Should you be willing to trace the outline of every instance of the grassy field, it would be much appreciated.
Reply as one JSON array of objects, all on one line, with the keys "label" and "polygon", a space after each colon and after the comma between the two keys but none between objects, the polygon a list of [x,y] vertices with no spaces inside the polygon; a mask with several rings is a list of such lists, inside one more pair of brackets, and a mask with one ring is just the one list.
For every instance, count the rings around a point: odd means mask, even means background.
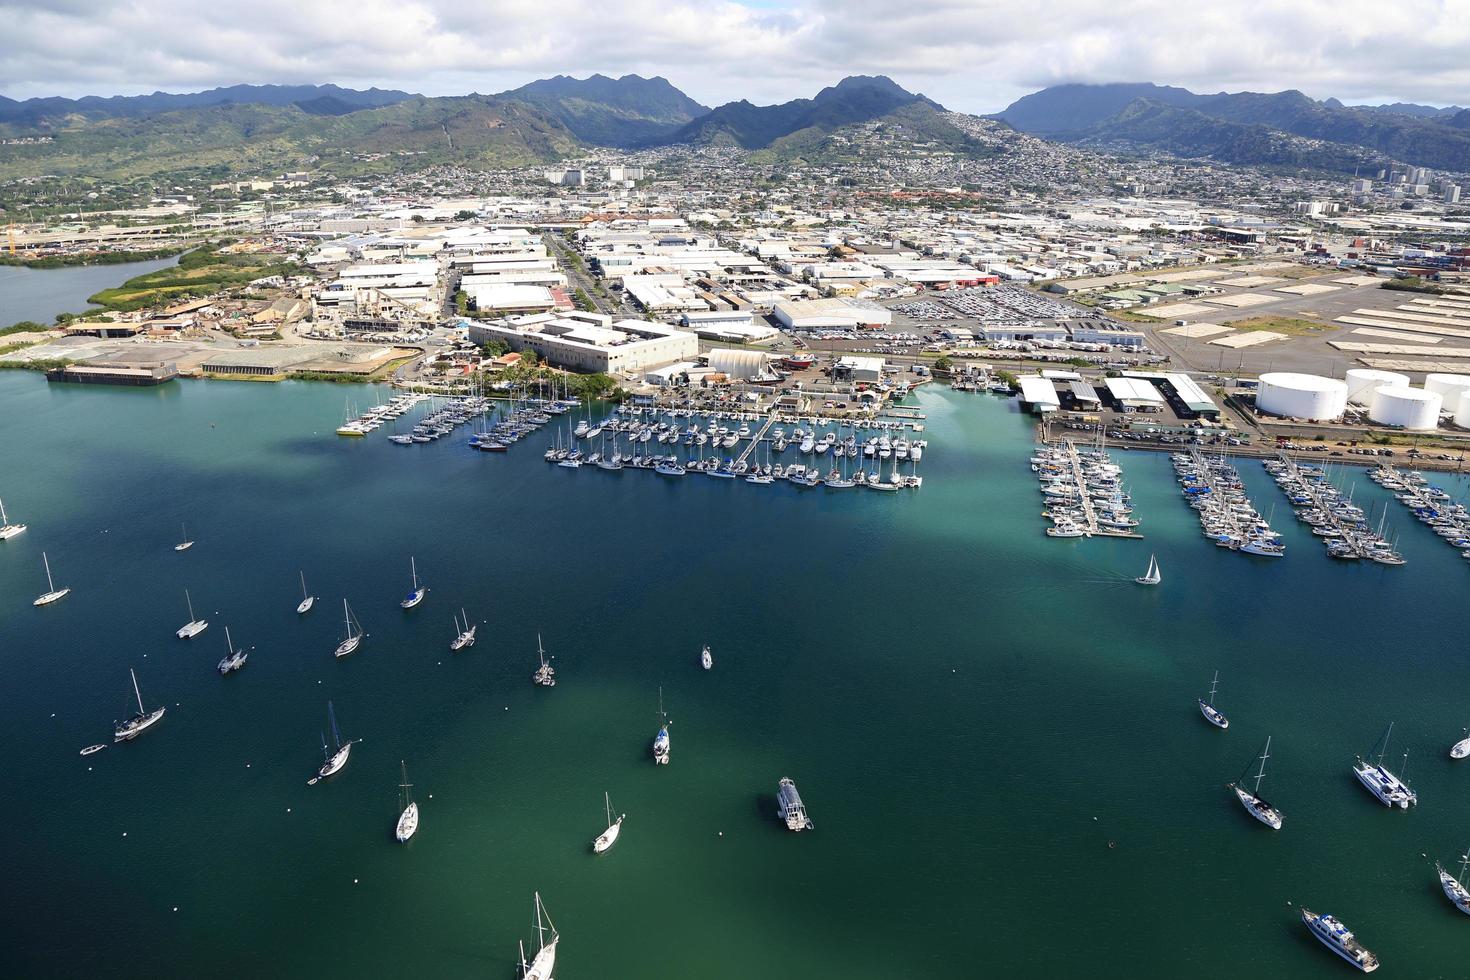
[{"label": "grassy field", "polygon": [[224,253],[217,244],[200,248],[183,256],[177,266],[157,270],[130,279],[120,286],[100,291],[89,298],[90,303],[115,311],[131,311],[205,297],[269,276],[294,274],[296,266],[276,253]]},{"label": "grassy field", "polygon": [[1241,320],[1224,322],[1224,326],[1244,331],[1268,331],[1289,336],[1306,336],[1333,329],[1330,325],[1303,318],[1262,316]]}]

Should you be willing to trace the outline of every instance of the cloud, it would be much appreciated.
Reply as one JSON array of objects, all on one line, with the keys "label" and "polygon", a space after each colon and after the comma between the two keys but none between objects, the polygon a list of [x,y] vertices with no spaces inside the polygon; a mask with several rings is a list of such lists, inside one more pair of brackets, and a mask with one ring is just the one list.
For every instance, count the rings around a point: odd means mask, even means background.
[{"label": "cloud", "polygon": [[616,4],[586,0],[245,0],[217,5],[186,0],[112,3],[95,0],[0,0],[7,41],[0,48],[0,91],[11,97],[185,91],[240,82],[374,84],[434,94],[499,91],[551,73],[662,74],[704,103],[742,98],[765,103],[807,95],[849,73],[884,73],[957,109],[992,112],[1027,91],[1058,82],[1156,81],[1205,91],[1297,88],[1317,97],[1336,96],[1348,101],[1401,100],[1470,103],[1470,22],[1460,0],[1399,0],[1390,17],[1378,0],[1221,0],[1196,5],[1169,0],[1031,0],[932,0],[907,4],[884,0],[629,0]]}]

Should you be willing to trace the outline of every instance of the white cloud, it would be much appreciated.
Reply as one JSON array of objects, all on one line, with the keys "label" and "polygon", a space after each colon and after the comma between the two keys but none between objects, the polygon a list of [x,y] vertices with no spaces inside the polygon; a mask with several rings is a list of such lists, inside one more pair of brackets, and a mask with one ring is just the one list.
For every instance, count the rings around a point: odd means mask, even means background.
[{"label": "white cloud", "polygon": [[957,109],[992,112],[1027,91],[1062,81],[1156,81],[1206,91],[1301,89],[1316,97],[1470,103],[1470,23],[1463,0],[1400,0],[1389,10],[1376,0],[1220,0],[1194,5],[1171,0],[1031,0],[930,0],[909,4],[881,0],[629,0],[616,4],[576,0],[244,0],[216,5],[187,0],[110,3],[93,0],[0,0],[6,38],[0,49],[0,92],[13,97],[182,91],[242,82],[373,84],[435,94],[498,91],[550,73],[660,74],[709,105],[741,97],[764,103],[807,95],[849,73],[884,73]]}]

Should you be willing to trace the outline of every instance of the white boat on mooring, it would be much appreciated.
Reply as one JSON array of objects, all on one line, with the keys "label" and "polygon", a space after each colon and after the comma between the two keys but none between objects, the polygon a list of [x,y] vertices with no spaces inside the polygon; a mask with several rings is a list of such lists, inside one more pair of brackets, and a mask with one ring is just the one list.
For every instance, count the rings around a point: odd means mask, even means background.
[{"label": "white boat on mooring", "polygon": [[1229,728],[1229,721],[1220,711],[1213,706],[1213,699],[1217,691],[1218,683],[1218,671],[1216,671],[1213,679],[1208,701],[1204,699],[1196,699],[1202,714],[1211,724],[1223,730]]},{"label": "white boat on mooring", "polygon": [[33,606],[43,606],[51,604],[68,595],[70,591],[69,587],[57,589],[54,584],[47,554],[43,551],[43,562],[48,582],[48,591],[33,600]]},{"label": "white boat on mooring", "polygon": [[[538,935],[537,948],[530,962],[526,961],[524,943],[520,947],[521,963],[521,980],[552,980],[559,935],[545,910],[538,893],[535,893],[536,924]],[[546,936],[550,933],[549,942]]]},{"label": "white boat on mooring", "polygon": [[1470,863],[1470,851],[1460,857],[1460,872],[1458,876],[1453,876],[1436,861],[1436,868],[1441,886],[1447,898],[1463,913],[1470,914],[1470,889],[1467,889],[1463,882],[1467,867]]},{"label": "white boat on mooring", "polygon": [[701,664],[704,670],[711,670],[713,665],[713,660],[710,648],[707,644],[703,646],[700,657]]},{"label": "white boat on mooring", "polygon": [[226,675],[242,668],[248,660],[248,653],[244,649],[236,650],[233,646],[228,625],[225,629],[227,641],[227,655],[218,663],[217,668],[221,675]]},{"label": "white boat on mooring", "polygon": [[130,668],[130,673],[139,710],[131,719],[115,724],[114,741],[119,742],[132,740],[162,719],[167,708],[161,706],[150,713],[144,708],[134,669]]},{"label": "white boat on mooring", "polygon": [[[1417,803],[1417,795],[1400,776],[1387,769],[1383,763],[1393,726],[1391,722],[1378,744],[1377,762],[1369,762],[1360,757],[1355,760],[1353,770],[1362,785],[1386,806],[1404,809]],[[1404,768],[1407,762],[1407,750],[1404,754]]]},{"label": "white boat on mooring", "polygon": [[403,807],[395,829],[395,836],[398,842],[405,843],[416,833],[419,825],[419,811],[417,802],[412,800],[410,793],[411,785],[407,780],[406,773],[406,762],[401,761],[402,782],[399,787],[403,792],[402,799]]},{"label": "white boat on mooring", "polygon": [[1229,784],[1229,788],[1233,791],[1241,804],[1254,818],[1275,830],[1281,830],[1284,819],[1280,811],[1259,796],[1259,788],[1264,775],[1265,762],[1269,758],[1270,736],[1268,736],[1260,759],[1260,769],[1255,777],[1254,789],[1247,791],[1242,785],[1249,772],[1250,766],[1237,782]]},{"label": "white boat on mooring", "polygon": [[1450,750],[1450,757],[1453,759],[1463,759],[1470,755],[1470,729],[1465,729],[1465,737],[1455,743]]},{"label": "white boat on mooring", "polygon": [[189,593],[186,588],[186,602],[189,613],[189,621],[176,631],[176,636],[181,639],[190,639],[204,631],[208,625],[207,621],[196,617],[192,609],[192,601]]},{"label": "white boat on mooring", "polygon": [[416,572],[416,561],[411,556],[411,573],[412,589],[400,603],[403,609],[407,610],[415,607],[422,602],[427,592],[427,587],[420,584]]},{"label": "white boat on mooring", "polygon": [[361,625],[356,620],[345,597],[344,599],[345,637],[336,648],[334,656],[339,659],[349,655],[356,651],[366,634],[362,630]]},{"label": "white boat on mooring", "polygon": [[342,742],[335,716],[333,704],[328,701],[329,722],[334,738],[334,749],[329,749],[323,732],[322,736],[322,747],[325,760],[314,777],[308,780],[307,785],[312,785],[337,773],[348,763],[353,741]]},{"label": "white boat on mooring", "polygon": [[305,614],[313,607],[316,597],[309,594],[304,579],[304,571],[300,571],[300,578],[302,587],[303,597],[296,610],[298,614]]},{"label": "white boat on mooring", "polygon": [[177,552],[182,552],[191,549],[195,542],[188,537],[186,525],[181,524],[181,537],[180,542],[175,545],[173,550]]},{"label": "white boat on mooring", "polygon": [[1328,914],[1316,915],[1303,906],[1300,912],[1303,921],[1323,944],[1363,972],[1373,972],[1380,966],[1379,961],[1375,954],[1363,947],[1341,921]]},{"label": "white boat on mooring", "polygon": [[0,540],[7,540],[22,533],[27,529],[27,525],[19,523],[15,524],[10,523],[4,509],[3,500],[0,500]]},{"label": "white boat on mooring", "polygon": [[658,765],[667,765],[670,760],[671,739],[669,733],[670,722],[664,712],[662,698],[662,690],[660,686],[659,693],[659,704],[660,726],[652,744],[653,761]]},{"label": "white boat on mooring", "polygon": [[605,810],[607,822],[607,829],[593,841],[592,846],[594,853],[603,853],[610,849],[617,841],[625,815],[619,815],[615,820],[612,815],[609,796],[605,791]]},{"label": "white boat on mooring", "polygon": [[462,608],[461,612],[464,616],[464,621],[462,627],[458,616],[455,617],[456,638],[451,643],[450,648],[452,652],[457,652],[474,645],[477,626],[470,624],[467,615]]}]

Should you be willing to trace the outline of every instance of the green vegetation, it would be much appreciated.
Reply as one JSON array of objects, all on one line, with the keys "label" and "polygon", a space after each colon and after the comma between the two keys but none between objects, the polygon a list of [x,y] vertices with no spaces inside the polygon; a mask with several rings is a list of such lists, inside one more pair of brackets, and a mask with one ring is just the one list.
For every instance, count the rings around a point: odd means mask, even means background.
[{"label": "green vegetation", "polygon": [[583,288],[577,287],[574,292],[574,299],[579,310],[586,312],[596,312],[597,308],[595,303]]},{"label": "green vegetation", "polygon": [[266,277],[295,275],[300,271],[297,266],[278,255],[265,253],[225,253],[222,243],[199,248],[183,255],[177,266],[158,270],[132,278],[120,286],[104,290],[88,298],[89,302],[112,310],[125,312],[201,298]]},{"label": "green vegetation", "polygon": [[4,336],[19,333],[25,333],[44,332],[52,327],[32,321],[27,320],[20,321],[6,328],[0,328],[0,336]]},{"label": "green vegetation", "polygon": [[19,361],[0,360],[0,369],[46,371],[51,369],[64,367],[74,363],[71,359],[63,358],[42,359]]},{"label": "green vegetation", "polygon": [[1226,322],[1222,325],[1244,331],[1266,331],[1278,333],[1288,336],[1303,336],[1329,329],[1328,325],[1302,318],[1261,316],[1242,320]]},{"label": "green vegetation", "polygon": [[464,317],[469,315],[469,297],[466,291],[460,289],[455,292],[454,297],[454,303],[456,311],[460,316]]},{"label": "green vegetation", "polygon": [[0,255],[0,265],[23,267],[33,269],[51,269],[67,267],[122,264],[170,258],[183,252],[183,247],[176,247],[137,251],[117,252],[93,252],[33,258],[26,258],[19,256]]},{"label": "green vegetation", "polygon": [[1418,277],[1409,277],[1404,279],[1392,279],[1382,282],[1379,288],[1387,290],[1404,291],[1432,294],[1444,294],[1448,292],[1446,288]]},{"label": "green vegetation", "polygon": [[533,352],[522,351],[523,359],[521,363],[499,371],[485,373],[482,378],[487,385],[502,384],[506,383],[530,389],[543,389],[545,393],[565,390],[573,397],[584,399],[619,400],[623,394],[615,379],[603,373],[576,374],[538,366]]},{"label": "green vegetation", "polygon": [[946,355],[940,355],[933,363],[933,369],[938,372],[949,372],[952,368],[952,361],[950,357]]},{"label": "green vegetation", "polygon": [[995,376],[997,380],[1013,388],[1017,386],[1018,382],[1018,377],[1014,372],[1003,369],[995,371]]}]

